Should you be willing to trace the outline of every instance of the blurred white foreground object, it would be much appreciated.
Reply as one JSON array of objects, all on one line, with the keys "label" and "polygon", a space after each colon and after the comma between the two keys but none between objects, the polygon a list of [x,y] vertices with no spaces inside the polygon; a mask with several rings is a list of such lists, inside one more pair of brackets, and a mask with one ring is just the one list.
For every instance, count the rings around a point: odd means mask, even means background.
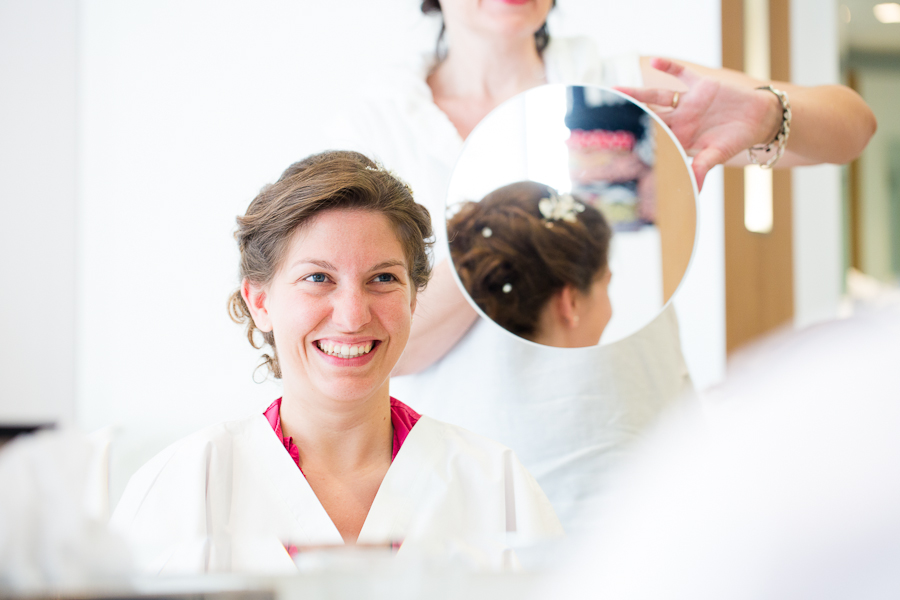
[{"label": "blurred white foreground object", "polygon": [[130,566],[128,550],[123,541],[109,532],[104,514],[107,510],[102,492],[96,490],[98,463],[105,455],[104,448],[75,433],[49,431],[17,438],[0,449],[0,592],[29,592],[53,590],[92,590],[111,584],[127,574]]},{"label": "blurred white foreground object", "polygon": [[900,307],[894,305],[864,315],[772,339],[742,358],[730,380],[716,395],[704,423],[699,414],[674,414],[638,451],[627,469],[620,474],[618,491],[603,508],[603,522],[572,566],[542,595],[628,599],[854,599],[900,598]]}]

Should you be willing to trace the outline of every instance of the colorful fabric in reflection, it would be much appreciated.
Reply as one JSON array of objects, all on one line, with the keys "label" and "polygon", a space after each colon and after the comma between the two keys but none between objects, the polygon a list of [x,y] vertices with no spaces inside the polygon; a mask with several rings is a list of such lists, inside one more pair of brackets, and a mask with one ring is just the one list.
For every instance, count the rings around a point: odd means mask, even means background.
[{"label": "colorful fabric in reflection", "polygon": [[632,151],[635,145],[636,139],[635,135],[629,131],[611,131],[599,129],[592,130],[572,129],[566,142],[567,148],[579,150],[615,150]]},{"label": "colorful fabric in reflection", "polygon": [[655,143],[651,121],[642,107],[610,92],[597,88],[574,86],[569,88],[565,124],[571,131],[566,143],[569,153],[569,167],[572,184],[571,193],[584,202],[601,210],[614,231],[635,231],[655,222],[655,190],[653,168],[655,161]]},{"label": "colorful fabric in reflection", "polygon": [[[396,458],[397,454],[413,427],[422,416],[392,396],[390,400],[391,410],[391,420],[393,428],[392,461]],[[284,436],[280,420],[280,409],[282,398],[278,398],[267,408],[264,414],[268,422],[297,466],[303,472],[299,462],[299,449],[290,436]]]}]

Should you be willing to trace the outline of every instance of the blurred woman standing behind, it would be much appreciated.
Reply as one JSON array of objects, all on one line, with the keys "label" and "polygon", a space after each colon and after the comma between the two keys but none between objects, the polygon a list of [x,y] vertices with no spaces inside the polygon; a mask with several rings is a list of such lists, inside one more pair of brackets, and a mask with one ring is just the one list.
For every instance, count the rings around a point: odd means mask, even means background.
[{"label": "blurred woman standing behind", "polygon": [[[422,12],[441,14],[443,25],[436,55],[418,69],[388,79],[386,89],[354,115],[351,145],[373,155],[407,180],[433,215],[443,211],[447,184],[465,138],[488,112],[518,93],[546,83],[618,86],[647,104],[661,106],[659,113],[694,159],[693,169],[700,185],[709,169],[726,161],[740,163],[749,147],[769,144],[787,123],[780,95],[756,88],[767,84],[734,71],[709,69],[664,59],[626,56],[602,60],[589,40],[551,38],[545,25],[554,0],[423,0]],[[573,349],[546,348],[515,340],[477,316],[457,287],[446,255],[445,232],[438,220],[434,280],[421,298],[407,349],[395,369],[394,388],[418,402],[415,408],[486,435],[512,447],[540,482],[568,531],[577,531],[582,505],[605,490],[605,472],[663,408],[693,388],[681,351],[676,316],[671,306],[640,332],[612,345]],[[774,90],[787,93],[794,111],[786,151],[778,166],[850,161],[861,152],[876,127],[870,110],[855,92],[838,85],[807,88],[771,81]]]}]

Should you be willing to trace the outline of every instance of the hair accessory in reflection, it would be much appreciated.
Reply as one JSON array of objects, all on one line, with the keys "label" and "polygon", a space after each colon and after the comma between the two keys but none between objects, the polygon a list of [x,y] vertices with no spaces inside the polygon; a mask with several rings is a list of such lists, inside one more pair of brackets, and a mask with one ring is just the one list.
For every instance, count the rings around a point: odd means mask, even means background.
[{"label": "hair accessory in reflection", "polygon": [[503,293],[507,294],[511,292],[512,290],[512,284],[508,283],[505,283],[502,288]]},{"label": "hair accessory in reflection", "polygon": [[562,220],[571,223],[577,222],[577,215],[585,210],[585,206],[579,202],[570,194],[558,195],[552,191],[550,197],[546,198],[542,198],[539,202],[538,207],[549,228],[552,221]]},{"label": "hair accessory in reflection", "polygon": [[493,233],[490,227],[484,227],[482,230],[482,234],[484,238],[489,238],[491,237]]}]

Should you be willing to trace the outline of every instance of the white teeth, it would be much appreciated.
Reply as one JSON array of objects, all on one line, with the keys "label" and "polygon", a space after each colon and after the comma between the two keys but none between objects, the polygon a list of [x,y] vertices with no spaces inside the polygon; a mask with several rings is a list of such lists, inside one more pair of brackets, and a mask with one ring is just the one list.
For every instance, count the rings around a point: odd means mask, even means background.
[{"label": "white teeth", "polygon": [[317,344],[320,350],[330,355],[346,359],[364,355],[370,352],[374,346],[374,342],[368,342],[362,345],[336,344],[330,341],[319,341]]}]

